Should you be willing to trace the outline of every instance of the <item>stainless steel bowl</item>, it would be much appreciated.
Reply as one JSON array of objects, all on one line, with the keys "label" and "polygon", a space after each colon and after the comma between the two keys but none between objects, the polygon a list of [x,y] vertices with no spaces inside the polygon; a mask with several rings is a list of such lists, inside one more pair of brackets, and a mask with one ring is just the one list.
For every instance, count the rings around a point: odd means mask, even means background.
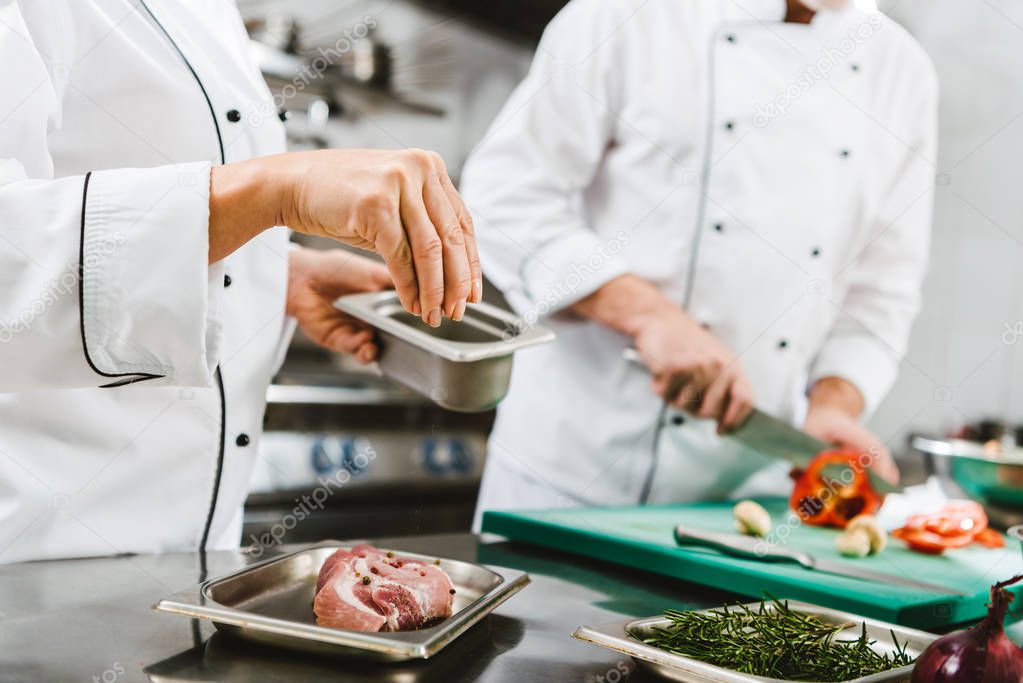
[{"label": "stainless steel bowl", "polygon": [[991,452],[982,445],[975,442],[957,439],[934,439],[918,436],[912,439],[912,447],[935,458],[938,471],[951,479],[968,495],[982,503],[1017,510],[1023,510],[1023,452],[1018,448],[1005,450],[1001,452]]},{"label": "stainless steel bowl", "polygon": [[380,346],[379,365],[384,374],[429,398],[443,407],[460,412],[478,412],[494,408],[507,394],[514,352],[526,347],[554,341],[554,333],[541,326],[526,326],[511,313],[487,304],[469,304],[462,322],[445,319],[439,327],[432,328],[404,310],[394,291],[343,296],[334,303],[339,309],[367,323],[376,329]]},{"label": "stainless steel bowl", "polygon": [[1023,551],[1023,524],[1019,525],[1015,525],[1006,530],[1007,535],[1021,543],[1021,551]]}]

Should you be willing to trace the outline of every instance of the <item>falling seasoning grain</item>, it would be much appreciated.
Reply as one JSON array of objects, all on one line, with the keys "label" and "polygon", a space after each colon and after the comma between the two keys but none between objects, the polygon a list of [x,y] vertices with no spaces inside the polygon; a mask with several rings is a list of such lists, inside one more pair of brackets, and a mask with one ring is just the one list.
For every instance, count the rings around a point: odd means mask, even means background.
[{"label": "falling seasoning grain", "polygon": [[388,558],[392,558],[395,557],[395,553],[393,551],[389,551],[385,554]]},{"label": "falling seasoning grain", "polygon": [[366,576],[362,577],[362,582],[364,585],[368,585],[372,582],[369,576]]},{"label": "falling seasoning grain", "polygon": [[453,589],[450,589],[449,593],[453,595],[456,593],[456,590],[452,588]]}]

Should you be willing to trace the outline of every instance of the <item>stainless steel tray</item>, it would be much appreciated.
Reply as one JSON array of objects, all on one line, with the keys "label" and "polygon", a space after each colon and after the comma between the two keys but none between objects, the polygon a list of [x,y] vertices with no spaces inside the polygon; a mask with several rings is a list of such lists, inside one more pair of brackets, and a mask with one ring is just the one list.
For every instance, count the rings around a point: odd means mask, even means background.
[{"label": "stainless steel tray", "polygon": [[448,409],[465,412],[476,412],[490,409],[497,405],[507,393],[514,352],[526,347],[554,341],[554,333],[541,326],[525,326],[511,313],[487,304],[469,304],[461,322],[444,319],[439,327],[432,328],[404,310],[395,292],[375,292],[342,297],[335,301],[335,306],[344,312],[366,322],[377,330],[380,346],[379,365],[383,373]]},{"label": "stainless steel tray", "polygon": [[[455,587],[454,614],[439,624],[412,632],[374,633],[334,629],[316,625],[312,605],[318,572],[324,560],[338,549],[349,545],[329,541],[318,545],[250,566],[224,577],[206,581],[197,587],[161,600],[154,609],[178,615],[212,621],[217,628],[249,640],[309,652],[332,654],[375,660],[398,661],[430,658],[529,583],[529,575],[512,569],[492,568],[465,562],[440,558],[440,565],[449,575]],[[397,554],[431,562],[438,558],[395,550]]]},{"label": "stainless steel tray", "polygon": [[[784,683],[781,679],[768,678],[744,674],[679,655],[646,644],[628,635],[632,632],[641,638],[651,633],[653,628],[668,626],[669,620],[663,617],[652,617],[643,619],[622,621],[593,627],[585,626],[579,628],[572,634],[574,638],[616,651],[632,657],[640,667],[669,680],[676,681],[710,683],[735,683],[753,681],[764,683]],[[883,651],[893,651],[892,634],[911,656],[918,656],[937,635],[806,603],[789,601],[789,606],[802,613],[815,615],[829,623],[843,624],[852,622],[856,625],[848,630],[851,639],[860,637],[861,624],[866,624],[867,636],[876,641],[875,647]],[[855,679],[855,683],[874,683],[894,681],[909,681],[913,666],[906,666],[893,670]],[[761,603],[750,603],[750,607],[756,608]]]}]

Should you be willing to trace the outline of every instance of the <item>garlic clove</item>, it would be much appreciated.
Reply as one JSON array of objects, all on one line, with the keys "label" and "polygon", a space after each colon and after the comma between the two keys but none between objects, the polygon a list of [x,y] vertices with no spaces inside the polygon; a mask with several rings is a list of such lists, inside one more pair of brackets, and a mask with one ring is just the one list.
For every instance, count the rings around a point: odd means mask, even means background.
[{"label": "garlic clove", "polygon": [[736,504],[733,509],[736,529],[741,533],[761,537],[765,536],[769,533],[771,525],[771,516],[764,507],[752,500],[743,500]]},{"label": "garlic clove", "polygon": [[887,544],[888,536],[886,532],[878,523],[876,519],[873,515],[860,515],[851,519],[846,528],[846,533],[863,533],[868,539],[870,546],[870,554],[880,553],[886,548]]},{"label": "garlic clove", "polygon": [[841,555],[849,557],[862,558],[867,556],[871,551],[871,544],[870,539],[867,534],[861,531],[848,531],[836,536],[835,543],[836,548]]}]

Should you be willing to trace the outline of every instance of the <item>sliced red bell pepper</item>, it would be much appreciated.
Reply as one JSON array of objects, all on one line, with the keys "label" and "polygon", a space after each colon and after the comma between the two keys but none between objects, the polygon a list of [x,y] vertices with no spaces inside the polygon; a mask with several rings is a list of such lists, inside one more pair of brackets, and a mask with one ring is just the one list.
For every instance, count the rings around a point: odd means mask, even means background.
[{"label": "sliced red bell pepper", "polygon": [[[880,507],[884,498],[871,487],[868,473],[859,454],[851,451],[836,450],[819,453],[805,470],[793,472],[796,482],[790,501],[790,507],[799,514],[802,520],[808,524],[843,528],[855,517],[862,514],[874,514]],[[839,472],[837,477],[833,475],[836,468]]]}]

